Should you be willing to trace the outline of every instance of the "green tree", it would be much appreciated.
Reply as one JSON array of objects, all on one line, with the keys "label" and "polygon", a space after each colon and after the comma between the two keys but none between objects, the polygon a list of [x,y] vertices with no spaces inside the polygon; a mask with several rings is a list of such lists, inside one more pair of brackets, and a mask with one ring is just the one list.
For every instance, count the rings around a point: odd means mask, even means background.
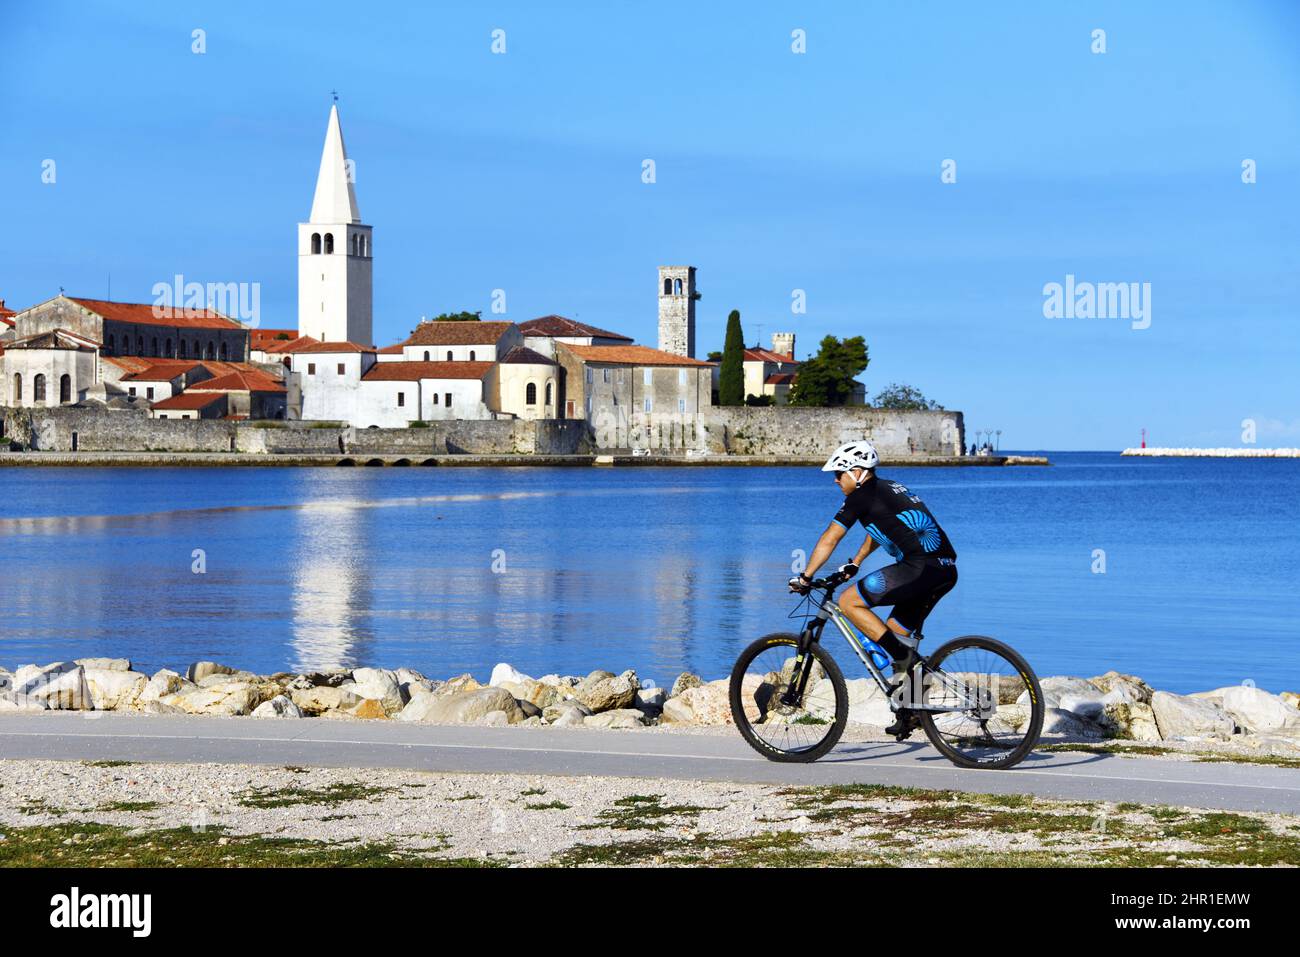
[{"label": "green tree", "polygon": [[927,400],[919,390],[909,385],[892,383],[879,393],[872,402],[873,407],[884,409],[913,411],[918,410],[943,410],[944,407],[933,400]]},{"label": "green tree", "polygon": [[826,336],[821,341],[817,355],[800,364],[789,394],[789,404],[796,406],[844,406],[853,394],[855,377],[865,371],[869,363],[868,349],[862,336],[857,336],[841,340],[833,336]]},{"label": "green tree", "polygon": [[732,310],[729,315],[719,379],[719,404],[725,406],[737,406],[744,404],[744,372],[743,368],[744,354],[743,334],[739,310]]},{"label": "green tree", "polygon": [[462,312],[440,314],[434,317],[431,321],[437,322],[442,321],[481,321],[481,311],[460,311]]}]

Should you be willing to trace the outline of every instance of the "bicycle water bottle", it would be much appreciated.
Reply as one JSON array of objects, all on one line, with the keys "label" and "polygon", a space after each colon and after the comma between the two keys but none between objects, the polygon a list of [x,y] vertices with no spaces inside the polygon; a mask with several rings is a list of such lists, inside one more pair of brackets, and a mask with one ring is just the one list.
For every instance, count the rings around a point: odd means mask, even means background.
[{"label": "bicycle water bottle", "polygon": [[855,628],[855,632],[877,668],[883,670],[892,663],[892,656],[879,644],[866,636],[859,630]]}]

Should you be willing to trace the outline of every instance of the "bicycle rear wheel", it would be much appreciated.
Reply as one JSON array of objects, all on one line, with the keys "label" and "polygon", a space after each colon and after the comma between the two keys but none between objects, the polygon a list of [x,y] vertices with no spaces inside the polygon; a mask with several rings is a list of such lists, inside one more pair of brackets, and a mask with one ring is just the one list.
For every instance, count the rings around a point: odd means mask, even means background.
[{"label": "bicycle rear wheel", "polygon": [[818,643],[812,644],[803,665],[810,670],[801,695],[793,703],[785,700],[796,682],[795,659],[798,652],[799,636],[789,633],[776,633],[757,640],[744,650],[734,666],[730,681],[730,702],[733,719],[745,740],[758,752],[774,762],[809,762],[817,760],[831,750],[842,735],[848,716],[848,694],[842,673],[831,655]]},{"label": "bicycle rear wheel", "polygon": [[919,711],[921,725],[933,745],[957,766],[1000,770],[1013,766],[1031,752],[1039,739],[1045,711],[1039,681],[1023,657],[1008,645],[986,636],[965,636],[946,643],[927,659],[922,672],[922,703],[953,709],[945,711]]}]

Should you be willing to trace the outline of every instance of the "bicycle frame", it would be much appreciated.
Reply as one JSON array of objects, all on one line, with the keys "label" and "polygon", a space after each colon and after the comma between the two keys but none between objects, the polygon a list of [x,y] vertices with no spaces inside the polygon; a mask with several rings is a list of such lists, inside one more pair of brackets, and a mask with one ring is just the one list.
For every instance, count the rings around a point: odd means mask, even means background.
[{"label": "bicycle frame", "polygon": [[[833,600],[833,592],[828,590],[818,603],[818,613],[805,626],[800,636],[799,650],[797,662],[801,664],[810,643],[819,641],[828,620],[833,622],[855,655],[863,665],[895,711],[901,706],[916,711],[944,712],[985,711],[989,709],[989,701],[970,700],[968,696],[971,690],[965,682],[959,682],[940,671],[928,670],[927,674],[956,696],[961,703],[953,706],[929,705],[917,699],[913,689],[921,683],[915,680],[907,682],[913,700],[909,702],[895,702],[889,682],[883,673],[875,664],[863,643],[859,640],[857,632],[852,623]],[[804,667],[798,681],[793,684],[790,692],[802,698],[811,668]],[[926,661],[922,655],[913,667],[913,678],[917,677]]]}]

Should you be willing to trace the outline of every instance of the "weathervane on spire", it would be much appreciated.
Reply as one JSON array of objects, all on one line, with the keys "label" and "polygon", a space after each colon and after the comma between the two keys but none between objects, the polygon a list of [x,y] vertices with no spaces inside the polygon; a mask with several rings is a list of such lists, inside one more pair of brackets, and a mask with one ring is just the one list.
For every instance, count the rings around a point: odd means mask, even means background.
[{"label": "weathervane on spire", "polygon": [[331,94],[333,98],[333,103],[337,104],[339,96],[336,90],[331,90]]}]

